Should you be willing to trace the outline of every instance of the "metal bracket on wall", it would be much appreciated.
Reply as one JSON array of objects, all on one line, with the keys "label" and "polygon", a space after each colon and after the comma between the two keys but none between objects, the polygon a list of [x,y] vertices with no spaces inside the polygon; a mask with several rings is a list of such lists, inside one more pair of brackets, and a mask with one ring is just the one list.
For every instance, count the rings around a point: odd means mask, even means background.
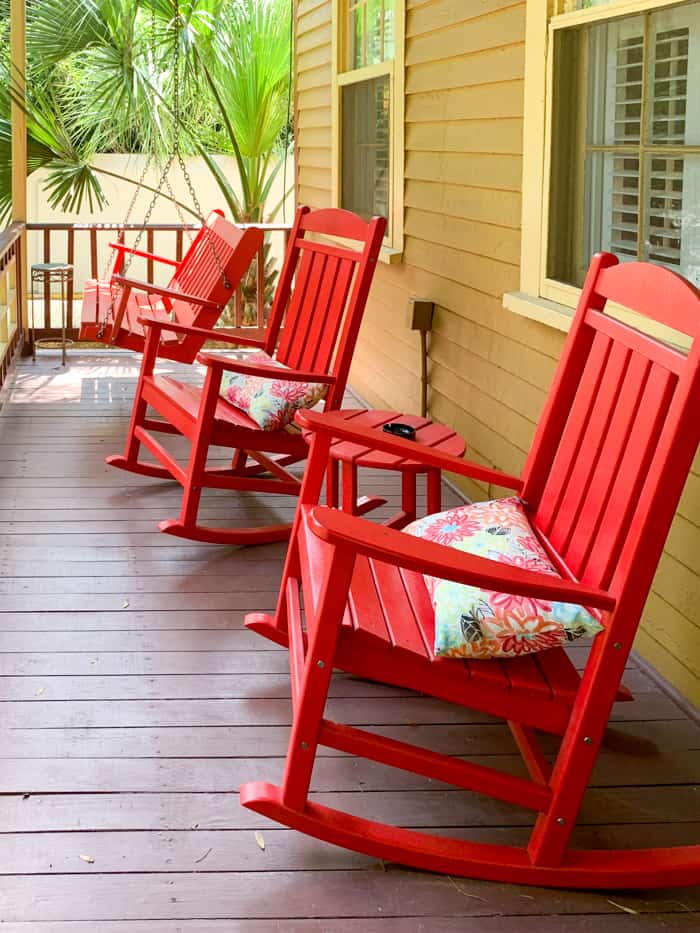
[{"label": "metal bracket on wall", "polygon": [[434,302],[427,299],[411,298],[409,302],[410,324],[411,329],[420,331],[421,342],[421,416],[426,417],[428,409],[428,377],[427,364],[428,360],[427,335],[432,328],[435,306]]}]

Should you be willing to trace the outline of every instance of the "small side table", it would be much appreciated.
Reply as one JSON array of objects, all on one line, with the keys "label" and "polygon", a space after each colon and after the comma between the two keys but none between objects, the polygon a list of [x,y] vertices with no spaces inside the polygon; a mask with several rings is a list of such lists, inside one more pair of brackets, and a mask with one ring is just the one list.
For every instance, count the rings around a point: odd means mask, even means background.
[{"label": "small side table", "polygon": [[61,335],[62,365],[66,366],[66,350],[68,344],[73,344],[72,340],[66,338],[66,294],[69,286],[72,282],[74,268],[72,264],[46,262],[48,263],[38,263],[31,266],[32,332],[32,360],[36,361],[36,350],[37,346],[41,348],[46,342],[53,342],[51,338],[35,338],[35,283],[40,281],[43,285],[59,282],[61,287],[61,316],[62,330]]},{"label": "small side table", "polygon": [[[358,467],[401,472],[402,504],[401,510],[385,523],[390,526],[400,528],[416,519],[416,481],[419,474],[426,475],[428,513],[441,511],[441,476],[439,470],[409,459],[405,459],[350,442],[338,441],[331,445],[327,479],[327,500],[329,505],[337,507],[342,497],[342,510],[357,515],[365,514],[387,501],[377,497],[358,497]],[[461,457],[466,447],[466,441],[449,427],[422,417],[395,412],[357,409],[338,411],[356,426],[374,429],[381,433],[383,424],[400,421],[416,428],[416,443],[431,447],[443,453]]]}]

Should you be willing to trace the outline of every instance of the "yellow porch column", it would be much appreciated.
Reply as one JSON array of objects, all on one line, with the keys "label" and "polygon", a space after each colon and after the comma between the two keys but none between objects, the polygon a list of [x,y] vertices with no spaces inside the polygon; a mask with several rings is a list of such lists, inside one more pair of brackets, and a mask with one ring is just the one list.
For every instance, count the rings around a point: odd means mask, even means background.
[{"label": "yellow porch column", "polygon": [[[12,137],[12,222],[27,222],[27,175],[26,164],[27,150],[26,127],[26,115],[22,107],[13,102],[11,109]],[[11,27],[11,78],[20,94],[24,95],[26,66],[26,0],[11,0],[10,5]],[[18,309],[21,315],[21,324],[26,330],[27,318],[26,281],[26,233],[22,236],[20,255],[22,269],[18,269],[19,301]]]}]

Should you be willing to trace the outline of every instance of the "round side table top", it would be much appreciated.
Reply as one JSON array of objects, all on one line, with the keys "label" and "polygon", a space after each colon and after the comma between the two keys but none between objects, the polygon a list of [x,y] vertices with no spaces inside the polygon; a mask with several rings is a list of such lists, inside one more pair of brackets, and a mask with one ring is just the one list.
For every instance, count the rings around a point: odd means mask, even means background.
[{"label": "round side table top", "polygon": [[[342,416],[356,425],[381,431],[384,424],[398,422],[410,425],[416,429],[415,442],[432,448],[443,453],[461,457],[466,449],[466,441],[450,427],[420,416],[385,410],[348,409],[333,413]],[[350,442],[338,441],[331,446],[330,453],[333,460],[353,463],[359,467],[400,470],[404,472],[425,472],[428,468],[423,464]],[[393,436],[388,433],[385,437]]]},{"label": "round side table top", "polygon": [[73,272],[74,266],[68,263],[47,262],[45,263],[36,263],[31,266],[31,271],[32,275],[60,274],[71,273]]}]

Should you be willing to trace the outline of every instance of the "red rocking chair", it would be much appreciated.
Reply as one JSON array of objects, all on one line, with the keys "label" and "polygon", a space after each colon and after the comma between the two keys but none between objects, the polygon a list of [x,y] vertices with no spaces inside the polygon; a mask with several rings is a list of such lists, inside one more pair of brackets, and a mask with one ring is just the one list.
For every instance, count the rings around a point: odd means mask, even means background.
[{"label": "red rocking chair", "polygon": [[[157,356],[185,363],[192,363],[207,337],[195,331],[186,335],[167,326],[172,323],[206,330],[213,328],[263,242],[263,231],[251,227],[244,231],[225,219],[221,211],[212,212],[180,262],[131,248],[120,242],[110,244],[117,253],[110,282],[89,279],[84,286],[80,340],[101,341],[111,346],[143,352],[146,340],[144,328],[137,318],[144,313],[154,316],[165,325],[161,333]],[[171,266],[175,270],[168,286],[162,287],[124,277],[121,273],[126,254]]]},{"label": "red rocking chair", "polygon": [[[629,888],[692,884],[700,881],[700,846],[612,851],[571,848],[570,838],[614,701],[632,699],[620,681],[674,512],[700,439],[700,293],[683,279],[662,267],[636,263],[618,265],[614,256],[599,253],[593,260],[558,372],[521,479],[352,425],[339,414],[302,413],[296,417],[310,435],[311,450],[275,616],[248,616],[247,626],[289,647],[294,717],[282,785],[253,782],[241,787],[242,805],[279,822],[337,845],[423,869],[508,882],[583,888]],[[318,504],[330,445],[337,438],[517,491],[537,535],[563,579],[474,556]],[[310,779],[319,744],[442,781],[535,811],[534,826],[526,847],[466,841],[395,827],[335,810],[309,799]],[[581,605],[599,611],[604,630],[596,637],[582,676],[578,674],[563,647],[505,660],[457,660],[433,655],[434,613],[422,575],[426,574],[492,590]],[[323,718],[332,668],[417,691],[506,719],[521,752],[529,780]],[[608,299],[694,338],[688,355],[603,313]],[[562,737],[552,765],[542,751],[534,729]]]},{"label": "red rocking chair", "polygon": [[[328,386],[323,409],[329,411],[340,407],[359,329],[386,226],[385,219],[377,217],[367,223],[348,211],[333,209],[311,212],[304,206],[297,211],[266,332],[263,340],[253,340],[168,322],[150,316],[139,319],[148,332],[124,456],[107,457],[107,464],[140,474],[177,480],[184,488],[180,517],[159,522],[160,531],[194,540],[227,544],[248,544],[284,540],[289,536],[291,525],[280,524],[251,528],[221,528],[200,525],[196,519],[203,486],[298,496],[302,482],[285,468],[306,458],[309,449],[300,433],[292,427],[264,431],[254,420],[219,394],[224,372]],[[200,353],[197,359],[207,368],[203,388],[153,373],[163,331],[257,348],[272,356],[277,345],[276,360],[287,367],[284,371],[270,364],[237,360],[215,353]],[[186,469],[153,437],[152,431],[185,436],[191,443]],[[206,468],[210,445],[234,450],[231,467]],[[360,251],[308,239],[307,234],[345,238],[361,242]],[[161,467],[138,459],[142,442],[160,462]],[[147,418],[148,405],[156,410],[162,419]]]}]

